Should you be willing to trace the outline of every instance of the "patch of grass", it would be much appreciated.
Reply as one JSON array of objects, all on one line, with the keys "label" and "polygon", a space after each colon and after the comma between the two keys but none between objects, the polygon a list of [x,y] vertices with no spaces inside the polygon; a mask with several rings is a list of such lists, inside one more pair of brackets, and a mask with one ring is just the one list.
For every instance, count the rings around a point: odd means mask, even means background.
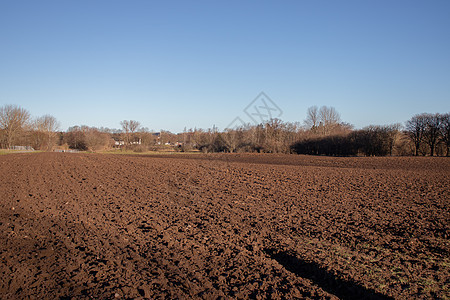
[{"label": "patch of grass", "polygon": [[39,153],[44,151],[39,151],[33,150],[35,151],[21,150],[14,150],[4,149],[0,149],[0,155],[4,155],[18,153]]}]

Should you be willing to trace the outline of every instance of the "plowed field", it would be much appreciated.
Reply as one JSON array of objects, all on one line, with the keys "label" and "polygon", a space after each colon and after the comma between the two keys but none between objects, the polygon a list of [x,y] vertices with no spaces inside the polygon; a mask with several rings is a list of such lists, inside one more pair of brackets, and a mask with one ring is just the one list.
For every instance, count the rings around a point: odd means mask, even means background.
[{"label": "plowed field", "polygon": [[0,157],[0,299],[141,298],[250,298],[263,299],[322,298],[364,299],[450,298],[450,253],[449,233],[450,211],[450,158],[336,158],[283,155],[191,155],[135,156],[61,153],[6,154]]}]

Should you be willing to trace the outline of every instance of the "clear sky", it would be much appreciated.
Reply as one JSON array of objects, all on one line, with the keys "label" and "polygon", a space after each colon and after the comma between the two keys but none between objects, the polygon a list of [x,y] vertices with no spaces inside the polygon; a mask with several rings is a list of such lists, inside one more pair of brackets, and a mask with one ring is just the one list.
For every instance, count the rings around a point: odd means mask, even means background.
[{"label": "clear sky", "polygon": [[304,121],[308,106],[333,105],[341,115],[342,119],[358,128],[373,124],[379,125],[405,121],[418,112],[450,112],[450,0],[306,1],[204,1],[96,0],[50,1],[0,0],[0,105],[16,104],[29,110],[34,117],[50,113],[60,121],[62,131],[74,125],[120,128],[120,120],[132,119],[151,129],[180,132],[185,128],[224,128],[236,117],[245,118],[244,108],[263,90],[283,112],[281,119],[285,121]]}]

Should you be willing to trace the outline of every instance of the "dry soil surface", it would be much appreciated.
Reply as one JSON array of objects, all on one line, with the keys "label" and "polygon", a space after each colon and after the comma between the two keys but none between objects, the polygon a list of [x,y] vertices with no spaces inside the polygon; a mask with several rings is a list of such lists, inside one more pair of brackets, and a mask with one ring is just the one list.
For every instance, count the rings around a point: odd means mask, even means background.
[{"label": "dry soil surface", "polygon": [[5,154],[0,159],[0,299],[136,298],[226,298],[319,298],[367,299],[450,298],[449,220],[450,158],[336,158],[288,155],[195,155],[131,156],[63,153]]}]

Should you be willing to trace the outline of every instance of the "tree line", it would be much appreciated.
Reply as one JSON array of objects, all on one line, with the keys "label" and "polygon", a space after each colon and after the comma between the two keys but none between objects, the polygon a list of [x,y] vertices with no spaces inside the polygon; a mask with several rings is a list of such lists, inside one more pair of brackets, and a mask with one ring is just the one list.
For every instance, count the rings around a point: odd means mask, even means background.
[{"label": "tree line", "polygon": [[[405,123],[404,127],[400,123],[382,126],[376,125],[371,125],[359,130],[351,130],[342,134],[338,133],[325,134],[323,133],[315,136],[302,139],[294,143],[291,147],[294,153],[303,154],[339,156],[354,156],[358,155],[373,156],[401,155],[444,156],[450,156],[450,113],[441,114],[437,113],[435,114],[423,113],[415,115]],[[316,125],[312,125],[309,130],[317,131]],[[311,125],[311,121],[307,120],[307,124]],[[308,118],[310,119],[310,111],[308,111]]]},{"label": "tree line", "polygon": [[219,131],[214,127],[210,129],[186,129],[181,133],[172,133],[168,131],[153,132],[141,126],[140,122],[133,120],[122,120],[120,129],[99,128],[86,126],[74,126],[65,131],[61,131],[59,123],[54,117],[49,115],[33,118],[27,110],[15,105],[6,105],[0,108],[0,147],[6,149],[21,146],[30,147],[37,150],[70,149],[97,151],[112,149],[131,150],[137,152],[156,150],[216,152],[246,152],[289,153],[336,156],[355,156],[359,155],[370,156],[409,155],[450,156],[450,114],[433,114],[423,113],[414,116],[403,125],[399,123],[385,126],[373,125],[355,131],[352,125],[341,121],[340,115],[335,108],[326,106],[319,107],[315,106],[308,108],[306,118],[303,123],[284,122],[278,119],[273,119],[261,124],[255,125],[248,124],[240,127]]},{"label": "tree line", "polygon": [[46,115],[39,117],[33,119],[27,110],[15,105],[6,105],[0,108],[0,142],[1,148],[8,149],[18,145],[31,147],[43,150],[52,150],[56,142],[57,134],[58,136],[59,123],[56,118],[50,115]]}]

